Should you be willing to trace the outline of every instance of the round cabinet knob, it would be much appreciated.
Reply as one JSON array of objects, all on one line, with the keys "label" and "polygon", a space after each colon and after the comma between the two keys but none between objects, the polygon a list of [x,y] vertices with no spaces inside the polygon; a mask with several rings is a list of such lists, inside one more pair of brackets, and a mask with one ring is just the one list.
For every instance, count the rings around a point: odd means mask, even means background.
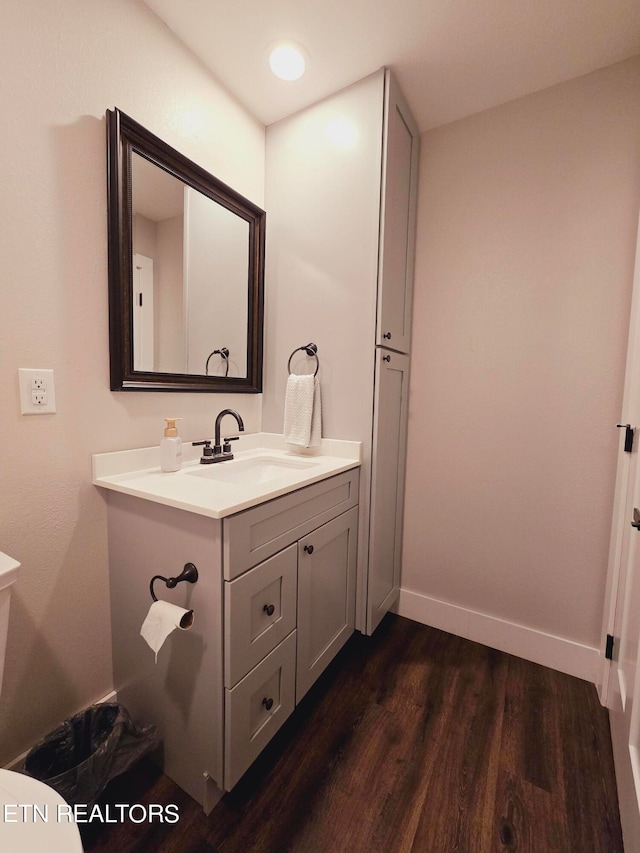
[{"label": "round cabinet knob", "polygon": [[263,608],[263,610],[268,616],[272,616],[274,612],[275,608],[273,604],[265,604]]},{"label": "round cabinet knob", "polygon": [[382,357],[382,360],[386,362],[390,362],[391,360],[391,356],[389,355],[387,355]]},{"label": "round cabinet knob", "polygon": [[263,706],[265,707],[267,711],[270,711],[273,705],[273,700],[272,698],[268,698],[264,697],[262,701]]},{"label": "round cabinet knob", "polygon": [[303,551],[311,555],[312,554],[314,550],[314,546],[312,545],[305,545]]},{"label": "round cabinet knob", "polygon": [[390,340],[391,338],[391,333],[389,332],[387,332],[383,334],[383,338],[386,339]]}]

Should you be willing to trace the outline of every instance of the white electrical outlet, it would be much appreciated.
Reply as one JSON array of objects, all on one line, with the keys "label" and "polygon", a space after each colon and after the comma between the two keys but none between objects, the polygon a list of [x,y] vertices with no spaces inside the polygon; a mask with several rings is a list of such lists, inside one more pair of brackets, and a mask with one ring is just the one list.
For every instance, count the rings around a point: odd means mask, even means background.
[{"label": "white electrical outlet", "polygon": [[19,368],[19,378],[21,409],[22,414],[43,414],[56,412],[55,399],[54,379],[53,370],[49,369],[31,369]]}]

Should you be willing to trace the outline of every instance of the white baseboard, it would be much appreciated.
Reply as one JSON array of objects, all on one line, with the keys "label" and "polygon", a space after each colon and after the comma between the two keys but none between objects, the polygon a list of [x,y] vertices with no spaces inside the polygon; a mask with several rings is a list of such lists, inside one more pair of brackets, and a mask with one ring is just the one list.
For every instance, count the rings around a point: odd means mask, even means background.
[{"label": "white baseboard", "polygon": [[117,702],[117,693],[114,689],[107,694],[101,698],[97,700],[94,704],[100,704],[113,703]]},{"label": "white baseboard", "polygon": [[395,610],[399,615],[430,626],[585,680],[596,683],[600,664],[600,653],[598,649],[537,630],[455,605],[406,589],[401,589],[398,605]]}]

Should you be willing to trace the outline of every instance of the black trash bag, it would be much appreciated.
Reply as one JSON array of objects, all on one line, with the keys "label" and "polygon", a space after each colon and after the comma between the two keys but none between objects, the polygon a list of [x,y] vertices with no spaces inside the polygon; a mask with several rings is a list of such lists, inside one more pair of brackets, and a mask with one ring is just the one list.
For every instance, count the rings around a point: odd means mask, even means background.
[{"label": "black trash bag", "polygon": [[124,772],[141,758],[159,745],[160,737],[155,726],[140,728],[134,724],[126,708],[116,703],[105,703],[91,706],[84,711],[67,719],[30,750],[25,760],[22,772],[47,784],[58,792],[71,805],[82,804],[93,805],[110,780]]}]

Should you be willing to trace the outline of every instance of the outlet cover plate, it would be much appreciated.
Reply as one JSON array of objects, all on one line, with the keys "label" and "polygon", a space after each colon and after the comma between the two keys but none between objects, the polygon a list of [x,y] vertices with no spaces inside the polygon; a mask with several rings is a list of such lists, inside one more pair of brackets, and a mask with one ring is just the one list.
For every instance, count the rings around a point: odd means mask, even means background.
[{"label": "outlet cover plate", "polygon": [[[19,379],[21,410],[21,414],[44,414],[56,412],[54,381],[54,373],[52,369],[33,369],[19,368]],[[46,397],[46,401],[43,405],[34,401],[33,387],[32,380],[38,380],[38,385],[42,383],[41,388]]]}]

